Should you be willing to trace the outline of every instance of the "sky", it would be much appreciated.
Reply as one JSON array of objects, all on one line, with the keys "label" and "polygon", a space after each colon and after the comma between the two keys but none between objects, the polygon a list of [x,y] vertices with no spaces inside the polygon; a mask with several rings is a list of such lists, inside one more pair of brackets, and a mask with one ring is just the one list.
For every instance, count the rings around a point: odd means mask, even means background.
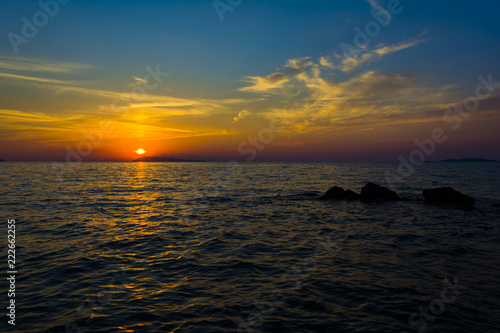
[{"label": "sky", "polygon": [[149,156],[169,156],[217,161],[307,161],[330,162],[367,161],[395,161],[423,156],[428,160],[471,157],[500,159],[500,37],[499,2],[491,0],[473,2],[409,0],[293,1],[230,0],[152,1],[113,1],[73,0],[1,1],[0,45],[0,159],[15,161],[128,161],[138,157],[137,150],[142,147]]}]

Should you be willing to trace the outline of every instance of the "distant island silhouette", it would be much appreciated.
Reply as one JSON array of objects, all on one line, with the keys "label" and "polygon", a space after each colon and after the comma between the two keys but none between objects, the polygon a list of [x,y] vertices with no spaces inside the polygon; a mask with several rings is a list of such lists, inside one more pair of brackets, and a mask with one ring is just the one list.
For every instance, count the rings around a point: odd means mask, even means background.
[{"label": "distant island silhouette", "polygon": [[500,162],[500,161],[494,160],[485,159],[479,158],[464,158],[462,159],[448,159],[440,161],[441,162]]},{"label": "distant island silhouette", "polygon": [[179,159],[171,157],[163,157],[147,156],[143,156],[132,161],[135,162],[208,162],[204,160],[195,160]]},{"label": "distant island silhouette", "polygon": [[2,162],[6,160],[0,159],[0,162]]}]

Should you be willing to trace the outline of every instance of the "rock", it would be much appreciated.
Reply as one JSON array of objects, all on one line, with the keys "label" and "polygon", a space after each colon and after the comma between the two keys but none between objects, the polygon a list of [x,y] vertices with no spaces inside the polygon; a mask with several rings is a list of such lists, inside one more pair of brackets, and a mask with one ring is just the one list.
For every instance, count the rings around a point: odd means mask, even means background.
[{"label": "rock", "polygon": [[458,204],[457,208],[465,210],[469,210],[474,208],[475,204],[475,199],[459,192],[450,187],[440,187],[442,188],[427,189],[422,191],[425,201],[430,202],[442,203],[453,204]]},{"label": "rock", "polygon": [[324,195],[320,197],[320,200],[340,200],[344,199],[345,195],[345,191],[344,189],[340,187],[335,186],[331,188],[330,188]]},{"label": "rock", "polygon": [[494,203],[493,202],[492,207],[499,208],[500,208],[500,203]]},{"label": "rock", "polygon": [[475,209],[475,205],[473,204],[459,204],[459,205],[454,207],[457,209],[467,211],[471,211]]},{"label": "rock", "polygon": [[374,201],[372,200],[381,201],[395,201],[399,200],[399,197],[395,191],[392,191],[386,188],[376,184],[370,182],[365,185],[361,190],[360,199],[364,201]]},{"label": "rock", "polygon": [[359,194],[358,194],[353,191],[349,189],[345,191],[347,198],[345,199],[350,200],[355,200],[359,199]]},{"label": "rock", "polygon": [[331,188],[323,195],[318,199],[323,200],[354,200],[358,199],[359,195],[354,192],[350,190],[347,190],[347,191],[340,187],[335,186]]}]

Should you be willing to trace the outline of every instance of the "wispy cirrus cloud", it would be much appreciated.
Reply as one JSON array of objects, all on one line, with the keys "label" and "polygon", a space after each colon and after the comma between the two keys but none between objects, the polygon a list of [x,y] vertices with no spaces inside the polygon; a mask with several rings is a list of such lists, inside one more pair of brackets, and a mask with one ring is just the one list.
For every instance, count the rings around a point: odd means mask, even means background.
[{"label": "wispy cirrus cloud", "polygon": [[259,92],[269,92],[276,88],[282,87],[284,83],[288,82],[292,77],[288,74],[280,72],[269,74],[269,75],[265,77],[257,76],[253,76],[245,77],[245,81],[252,84],[246,87],[240,88],[240,91]]},{"label": "wispy cirrus cloud", "polygon": [[92,68],[93,66],[85,64],[60,62],[53,62],[39,59],[4,57],[0,57],[0,79],[11,81],[20,82],[23,84],[33,84],[37,85],[42,84],[47,84],[46,88],[52,85],[65,86],[69,86],[85,84],[85,82],[67,80],[63,75],[77,73],[86,69]]},{"label": "wispy cirrus cloud", "polygon": [[[400,124],[422,123],[439,121],[440,115],[431,110],[440,110],[457,102],[456,85],[445,85],[441,87],[428,87],[421,83],[418,75],[405,73],[384,73],[373,68],[365,71],[352,71],[372,64],[393,53],[413,47],[425,41],[422,37],[425,32],[412,39],[389,45],[379,45],[375,48],[362,50],[351,62],[337,55],[320,57],[315,60],[308,58],[291,59],[278,71],[267,76],[255,77],[252,85],[239,89],[243,91],[265,94],[270,92],[274,94],[289,97],[289,107],[287,111],[290,115],[290,124],[285,131],[287,135],[330,132],[336,129],[357,126],[366,132],[366,121],[379,126],[393,126]],[[266,81],[281,73],[279,84]],[[371,2],[374,7],[377,2]]]},{"label": "wispy cirrus cloud", "polygon": [[[90,88],[90,82],[69,80],[50,77],[44,77],[42,73],[36,76],[23,73],[12,73],[0,72],[0,79],[9,82],[19,82],[25,85],[32,85],[40,89],[44,89],[49,90],[56,94],[75,94],[84,95],[86,99],[90,97],[101,101],[96,100],[98,109],[110,111],[112,108],[114,112],[125,109],[143,109],[154,108],[158,110],[162,109],[166,115],[177,114],[185,114],[208,115],[228,109],[228,106],[245,102],[243,99],[224,99],[182,98],[156,94],[152,93],[134,93],[132,90],[118,91]],[[134,82],[132,86],[142,85],[145,80],[133,76]],[[103,105],[102,100],[109,102]]]},{"label": "wispy cirrus cloud", "polygon": [[[142,94],[140,89],[133,89],[144,84],[146,80],[132,74],[129,83],[122,84],[123,89],[99,89],[103,84],[99,82],[68,80],[67,74],[77,73],[91,67],[77,64],[58,64],[54,62],[43,62],[26,59],[17,60],[0,58],[0,82],[8,85],[10,89],[29,88],[43,95],[52,94],[55,98],[50,99],[48,105],[44,105],[45,112],[34,112],[41,108],[31,103],[23,104],[18,110],[5,108],[0,110],[0,126],[2,138],[8,138],[19,141],[23,138],[35,138],[39,142],[45,137],[44,142],[70,142],[73,134],[87,130],[91,131],[99,126],[99,119],[105,119],[113,122],[115,130],[107,134],[106,139],[115,140],[139,137],[143,140],[158,140],[223,135],[223,129],[218,124],[216,115],[223,113],[232,114],[242,110],[242,106],[252,102],[251,99],[234,98],[218,99],[191,97],[176,97],[164,94],[165,90],[160,88]],[[245,112],[240,112],[241,117],[247,116]],[[205,117],[206,121],[199,120]]]},{"label": "wispy cirrus cloud", "polygon": [[67,136],[79,130],[85,118],[81,115],[54,116],[41,112],[28,111],[8,109],[0,109],[0,138],[5,141],[17,142],[35,140],[38,142],[57,142],[61,136]]},{"label": "wispy cirrus cloud", "polygon": [[269,93],[267,92],[279,93],[279,89],[286,89],[286,84],[295,79],[304,83],[311,88],[318,86],[324,86],[327,81],[321,80],[321,75],[326,71],[331,71],[334,75],[336,71],[350,75],[350,79],[360,80],[360,78],[366,79],[373,76],[374,71],[368,72],[372,74],[357,77],[350,74],[352,70],[382,59],[383,57],[391,54],[417,45],[426,40],[418,39],[420,35],[413,39],[399,43],[385,46],[381,45],[372,50],[367,50],[352,59],[346,59],[340,55],[328,56],[322,56],[316,62],[312,61],[310,57],[291,59],[285,63],[283,70],[272,73],[266,76],[251,76],[243,78],[252,85],[238,89],[242,91],[261,93]]},{"label": "wispy cirrus cloud", "polygon": [[[0,109],[0,138],[5,141],[12,141],[17,142],[34,140],[47,143],[67,143],[74,140],[73,135],[78,133],[90,132],[98,128],[101,117],[95,118],[100,115],[96,113],[82,113],[78,115],[58,116],[49,115],[41,112],[37,112],[7,109]],[[173,127],[169,121],[165,119],[164,114],[161,110],[149,109],[139,114],[132,113],[123,120],[118,115],[100,114],[113,124],[114,130],[106,136],[109,140],[138,137],[142,132],[148,134],[141,140],[163,140],[179,138],[188,138],[217,135],[222,135],[222,131],[215,128],[208,128],[185,125],[178,127]]]},{"label": "wispy cirrus cloud", "polygon": [[266,76],[252,76],[244,77],[244,81],[250,84],[239,89],[241,91],[259,93],[272,93],[277,94],[288,84],[295,79],[303,81],[307,81],[307,77],[303,77],[308,68],[312,68],[314,72],[320,72],[320,67],[349,74],[353,70],[380,60],[384,57],[405,49],[413,47],[427,40],[419,39],[425,32],[414,38],[400,43],[385,46],[381,45],[374,49],[369,49],[363,50],[349,58],[346,58],[337,54],[330,56],[323,56],[319,58],[317,62],[312,61],[310,57],[297,58],[288,60],[284,65],[282,70],[272,73]]},{"label": "wispy cirrus cloud", "polygon": [[419,39],[425,32],[414,38],[407,41],[395,44],[384,46],[383,45],[371,50],[362,50],[357,53],[352,53],[348,58],[338,55],[334,55],[338,59],[342,59],[341,63],[338,68],[344,72],[349,72],[362,66],[380,60],[385,56],[389,55],[398,51],[404,50],[415,46],[421,43],[426,41],[428,39]]},{"label": "wispy cirrus cloud", "polygon": [[335,69],[337,67],[330,61],[329,57],[323,56],[319,58],[319,62],[321,66],[326,67],[331,69]]},{"label": "wispy cirrus cloud", "polygon": [[0,109],[0,118],[5,119],[25,120],[44,121],[51,121],[55,119],[55,118],[40,112],[27,112],[18,110],[4,109]]},{"label": "wispy cirrus cloud", "polygon": [[240,120],[249,117],[253,113],[247,110],[242,110],[244,111],[239,112],[237,116],[233,118],[233,123],[235,123]]},{"label": "wispy cirrus cloud", "polygon": [[243,79],[252,85],[240,88],[240,91],[254,92],[258,93],[267,92],[276,92],[276,89],[281,88],[288,82],[304,72],[308,67],[313,65],[313,61],[309,61],[310,57],[305,57],[301,58],[291,59],[284,64],[284,71],[272,73],[264,77],[260,76],[250,76]]},{"label": "wispy cirrus cloud", "polygon": [[75,73],[85,69],[92,68],[93,66],[87,64],[77,63],[57,62],[53,62],[45,60],[16,57],[0,57],[0,69],[3,70],[30,72],[60,73]]},{"label": "wispy cirrus cloud", "polygon": [[36,77],[27,75],[25,75],[6,73],[0,72],[0,77],[17,80],[30,81],[40,83],[49,83],[63,85],[73,84],[78,83],[75,81],[62,80],[56,79],[40,77]]}]

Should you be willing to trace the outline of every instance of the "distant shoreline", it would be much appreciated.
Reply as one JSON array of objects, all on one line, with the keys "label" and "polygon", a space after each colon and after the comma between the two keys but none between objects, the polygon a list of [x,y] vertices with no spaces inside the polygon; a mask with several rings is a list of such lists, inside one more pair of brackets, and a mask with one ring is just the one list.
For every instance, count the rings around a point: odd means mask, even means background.
[{"label": "distant shoreline", "polygon": [[204,160],[197,160],[179,159],[171,157],[160,157],[148,156],[144,156],[139,158],[132,161],[133,162],[208,162]]},{"label": "distant shoreline", "polygon": [[[98,161],[94,160],[77,162],[75,161],[67,162],[63,160],[6,160],[0,159],[0,162],[25,162],[40,163],[44,162],[49,163],[57,162],[68,163],[135,163],[139,162],[158,163],[174,163],[178,162],[187,163],[227,163],[227,160],[217,160],[213,161],[193,159],[181,159],[170,157],[149,157],[143,157],[133,160],[102,160]],[[387,163],[399,163],[396,161],[256,161],[250,162],[242,161],[238,161],[238,163],[246,164],[249,163],[288,163],[292,164],[311,163],[315,164],[319,163],[323,164],[328,163]],[[496,160],[477,158],[464,158],[462,159],[449,159],[438,161],[425,161],[425,163],[500,163],[500,161]]]},{"label": "distant shoreline", "polygon": [[479,158],[464,158],[462,159],[448,159],[440,161],[442,163],[452,163],[457,162],[462,163],[466,162],[473,163],[481,162],[485,162],[492,163],[490,162],[496,163],[500,162],[500,161],[496,160],[492,160]]}]

